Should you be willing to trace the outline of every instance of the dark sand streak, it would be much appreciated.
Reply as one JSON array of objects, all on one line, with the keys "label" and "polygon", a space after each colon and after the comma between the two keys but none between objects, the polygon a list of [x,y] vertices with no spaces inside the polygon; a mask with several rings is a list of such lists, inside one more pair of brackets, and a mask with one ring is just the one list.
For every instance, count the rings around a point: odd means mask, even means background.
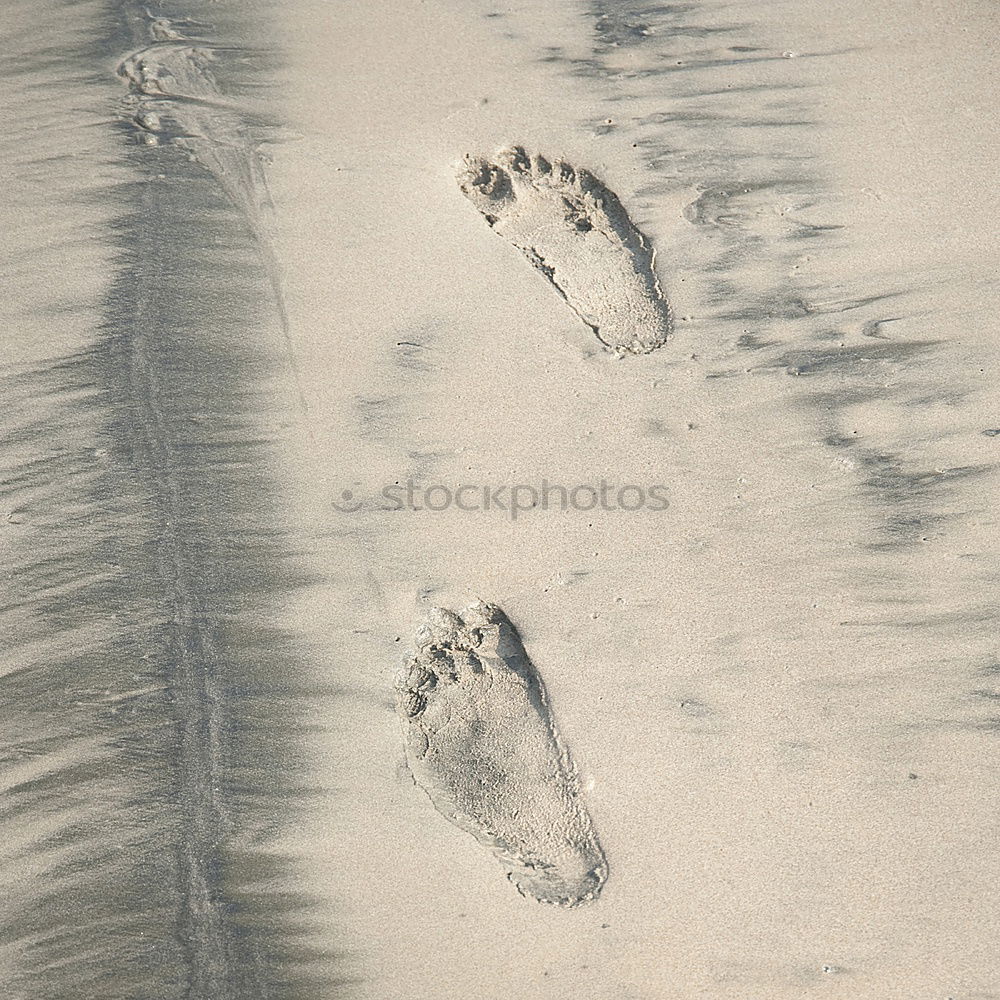
[{"label": "dark sand streak", "polygon": [[[718,379],[733,380],[735,392],[747,378],[782,379],[779,392],[797,419],[815,428],[831,451],[849,448],[858,464],[854,498],[868,513],[867,549],[890,554],[920,543],[956,506],[963,483],[973,480],[972,470],[948,469],[940,476],[904,457],[902,447],[868,449],[840,440],[835,431],[846,409],[864,400],[890,400],[903,406],[917,406],[941,394],[949,365],[962,364],[935,336],[908,336],[885,324],[917,319],[914,296],[924,290],[904,275],[860,275],[834,292],[798,274],[802,255],[819,260],[851,240],[851,231],[837,221],[838,196],[814,141],[823,113],[816,101],[824,74],[818,71],[841,53],[830,50],[786,52],[771,44],[731,5],[710,2],[666,4],[652,0],[592,1],[593,45],[589,58],[562,58],[569,74],[587,79],[604,95],[608,114],[619,104],[648,102],[644,114],[597,118],[589,124],[596,134],[629,137],[649,168],[649,180],[634,196],[635,202],[693,188],[700,193],[683,211],[688,229],[672,235],[673,270],[681,274],[701,315],[696,326],[678,328],[678,351],[687,340],[707,360],[714,392],[725,392]],[[617,57],[622,47],[646,52],[646,63],[623,70]],[[728,88],[719,89],[719,66],[727,66]]]},{"label": "dark sand streak", "polygon": [[[143,6],[74,5],[52,2],[31,11],[35,31],[19,37],[20,57],[5,74],[14,105],[24,209],[59,207],[41,219],[25,273],[36,275],[38,295],[17,302],[19,334],[38,357],[3,373],[5,407],[0,455],[10,572],[0,619],[12,641],[0,685],[6,720],[0,754],[6,814],[0,861],[7,904],[0,914],[0,969],[5,997],[209,999],[330,997],[336,977],[309,945],[311,900],[302,873],[272,845],[308,795],[300,761],[301,710],[313,691],[290,635],[275,625],[281,601],[301,580],[292,563],[281,501],[268,467],[295,414],[269,288],[272,272],[249,222],[214,173],[169,138],[147,144],[136,122],[113,122],[123,91],[109,71],[116,54],[133,49],[150,21]],[[106,277],[105,292],[58,288],[59,266],[80,267],[74,241],[101,249],[91,266]],[[59,310],[72,319],[76,344],[60,328]],[[53,99],[68,102],[41,131]],[[86,206],[98,206],[100,221],[80,223]],[[239,17],[230,13],[229,33],[240,42]],[[212,6],[218,31],[226,5]]]}]

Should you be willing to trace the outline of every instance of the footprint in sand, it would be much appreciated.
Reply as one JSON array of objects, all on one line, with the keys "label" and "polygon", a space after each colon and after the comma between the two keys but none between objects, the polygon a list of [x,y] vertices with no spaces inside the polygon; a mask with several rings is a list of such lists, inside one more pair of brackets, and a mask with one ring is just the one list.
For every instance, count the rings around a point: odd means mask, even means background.
[{"label": "footprint in sand", "polygon": [[458,177],[460,188],[496,231],[524,253],[604,344],[618,353],[646,354],[668,341],[672,325],[671,314],[654,269],[654,253],[647,239],[633,224],[616,195],[589,172],[537,155],[529,157],[520,146],[498,152],[492,160],[467,156]]},{"label": "footprint in sand", "polygon": [[480,602],[459,615],[436,608],[418,635],[418,651],[409,663],[398,689],[398,709],[403,722],[408,762],[412,774],[442,815],[494,852],[521,893],[545,902],[571,906],[597,898],[607,875],[607,865],[579,791],[573,766],[555,731],[542,682],[526,654],[516,630],[500,609]]}]

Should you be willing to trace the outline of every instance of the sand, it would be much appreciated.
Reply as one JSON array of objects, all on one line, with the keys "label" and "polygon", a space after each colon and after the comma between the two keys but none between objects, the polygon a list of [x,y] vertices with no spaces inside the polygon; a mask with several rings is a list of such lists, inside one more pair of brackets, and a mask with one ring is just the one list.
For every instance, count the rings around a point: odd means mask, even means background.
[{"label": "sand", "polygon": [[[0,973],[7,997],[350,998],[388,1000],[791,998],[983,1000],[1000,994],[993,955],[1000,924],[996,807],[998,338],[995,8],[984,2],[775,3],[517,2],[77,4],[11,2],[0,15],[14,54],[4,68],[6,390],[3,441],[6,660]],[[441,814],[408,763],[396,692],[434,607],[462,610],[480,600],[504,610],[545,690],[544,723],[573,768],[508,767],[504,803],[559,774],[586,815],[608,871],[599,893],[570,907],[518,892],[478,832]],[[462,194],[463,171],[516,147],[599,180],[650,256],[595,245],[574,196],[513,232]],[[601,339],[601,325],[648,308],[671,321],[649,340]],[[526,256],[527,246],[560,256],[551,275]]]}]

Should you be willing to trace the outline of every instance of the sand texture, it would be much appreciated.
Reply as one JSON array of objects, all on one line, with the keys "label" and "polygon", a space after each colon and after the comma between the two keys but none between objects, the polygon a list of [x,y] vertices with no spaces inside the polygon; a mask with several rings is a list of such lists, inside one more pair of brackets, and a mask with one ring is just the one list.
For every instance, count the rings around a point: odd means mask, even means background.
[{"label": "sand texture", "polygon": [[663,345],[670,336],[671,316],[654,269],[654,254],[644,236],[636,229],[616,196],[587,171],[537,155],[529,157],[521,147],[501,151],[493,161],[468,156],[459,177],[460,188],[495,231],[516,246],[552,284],[604,344],[618,352],[645,353]]},{"label": "sand texture", "polygon": [[519,891],[545,902],[573,905],[597,898],[608,871],[589,816],[579,799],[576,774],[554,726],[544,688],[513,627],[501,610],[481,603],[471,606],[461,616],[436,608],[420,636],[419,651],[409,665],[399,693],[399,709],[404,721],[408,762],[415,779],[446,818],[472,834],[499,857]]},{"label": "sand texture", "polygon": [[996,763],[1000,731],[1000,366],[997,196],[1000,8],[986,0],[758,0],[369,0],[6,0],[0,6],[0,147],[3,157],[0,390],[0,632],[0,997],[9,1000],[999,1000],[1000,862]]}]

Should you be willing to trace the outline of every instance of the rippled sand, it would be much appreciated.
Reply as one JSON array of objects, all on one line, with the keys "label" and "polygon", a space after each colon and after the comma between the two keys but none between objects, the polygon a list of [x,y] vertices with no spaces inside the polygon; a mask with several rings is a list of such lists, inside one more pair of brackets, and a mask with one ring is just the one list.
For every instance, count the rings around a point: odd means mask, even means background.
[{"label": "rippled sand", "polygon": [[[370,998],[397,1000],[612,997],[626,999],[997,997],[998,865],[995,772],[1000,666],[996,645],[998,377],[995,178],[996,14],[988,4],[758,2],[310,3],[10,3],[0,13],[12,53],[4,67],[6,405],[0,454],[6,559],[4,801],[0,970],[9,997]],[[599,899],[570,910],[517,894],[480,843],[439,815],[408,773],[392,688],[431,606],[462,608],[482,598],[517,624],[572,758],[610,872]],[[518,250],[492,232],[455,182],[463,160],[516,144],[598,176],[655,251],[655,274],[673,316],[673,337],[651,354],[616,357]]]}]

